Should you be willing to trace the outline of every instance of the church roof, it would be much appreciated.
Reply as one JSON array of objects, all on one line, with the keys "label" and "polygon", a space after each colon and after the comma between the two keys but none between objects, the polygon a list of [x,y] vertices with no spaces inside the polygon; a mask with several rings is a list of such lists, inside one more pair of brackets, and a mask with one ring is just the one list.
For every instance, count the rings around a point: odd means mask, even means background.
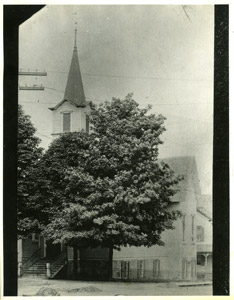
[{"label": "church roof", "polygon": [[72,58],[69,71],[68,76],[66,87],[64,95],[63,100],[58,103],[55,107],[49,109],[54,110],[55,110],[66,101],[67,101],[74,105],[78,107],[84,107],[90,102],[86,102],[85,97],[80,69],[77,50],[76,41],[76,30],[75,33],[75,44],[74,46]]},{"label": "church roof", "polygon": [[[171,202],[178,202],[185,201],[186,199],[186,195],[190,193],[194,193],[196,198],[198,202],[198,200],[201,194],[201,192],[199,180],[198,173],[196,165],[195,157],[191,156],[182,156],[178,157],[172,157],[160,159],[159,161],[168,164],[169,166],[174,172],[176,176],[180,175],[184,177],[184,179],[183,180],[179,182],[178,186],[179,192],[178,192],[171,198]],[[190,182],[192,181],[193,188],[190,187]]]}]

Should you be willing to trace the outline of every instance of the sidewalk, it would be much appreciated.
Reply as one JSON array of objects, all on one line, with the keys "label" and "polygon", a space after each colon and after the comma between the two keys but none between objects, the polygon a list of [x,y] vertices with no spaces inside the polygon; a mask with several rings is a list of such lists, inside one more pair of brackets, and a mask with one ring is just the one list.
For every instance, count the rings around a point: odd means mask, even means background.
[{"label": "sidewalk", "polygon": [[207,285],[209,286],[210,285],[211,287],[212,283],[211,281],[203,281],[205,282],[201,281],[202,282],[195,281],[197,282],[181,282],[177,283],[177,286],[182,287],[197,286],[207,286]]},{"label": "sidewalk", "polygon": [[119,295],[134,296],[156,296],[179,295],[212,295],[212,285],[202,285],[197,282],[194,286],[184,284],[189,284],[188,282],[180,283],[170,282],[172,283],[148,283],[126,282],[106,282],[59,280],[52,280],[37,278],[23,277],[18,279],[18,296],[35,296],[41,288],[49,289],[53,290],[62,296],[115,296]]}]

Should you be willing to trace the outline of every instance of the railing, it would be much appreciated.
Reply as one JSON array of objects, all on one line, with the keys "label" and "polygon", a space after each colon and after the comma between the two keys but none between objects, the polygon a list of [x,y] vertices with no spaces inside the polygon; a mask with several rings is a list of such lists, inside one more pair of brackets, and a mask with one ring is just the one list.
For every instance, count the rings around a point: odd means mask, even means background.
[{"label": "railing", "polygon": [[42,248],[38,248],[26,262],[22,264],[23,263],[18,263],[18,269],[19,267],[18,276],[22,276],[25,271],[26,270],[34,264],[40,257],[40,255]]},{"label": "railing", "polygon": [[54,278],[61,270],[67,263],[67,259],[66,250],[65,248],[53,262],[49,263],[46,264],[47,270],[47,277],[50,278]]}]

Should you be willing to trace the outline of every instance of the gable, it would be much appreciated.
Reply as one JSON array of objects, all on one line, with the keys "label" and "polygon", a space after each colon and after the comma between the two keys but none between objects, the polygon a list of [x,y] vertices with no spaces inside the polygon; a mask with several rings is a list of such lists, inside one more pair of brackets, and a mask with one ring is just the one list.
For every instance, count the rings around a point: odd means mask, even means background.
[{"label": "gable", "polygon": [[77,110],[76,106],[70,103],[69,101],[65,100],[64,100],[58,108],[57,106],[56,113],[64,112],[67,111],[72,112],[76,110]]},{"label": "gable", "polygon": [[72,106],[77,107],[83,107],[90,106],[90,102],[89,101],[85,101],[82,105],[78,105],[69,100],[64,99],[61,101],[54,107],[48,108],[53,111],[56,110],[62,105],[66,102],[70,103]]},{"label": "gable", "polygon": [[179,175],[184,177],[184,179],[183,180],[179,182],[178,187],[179,191],[171,198],[171,202],[182,202],[186,200],[186,195],[190,192],[194,194],[196,198],[197,201],[200,196],[201,192],[200,187],[198,174],[196,164],[195,158],[193,157],[185,157],[181,156],[183,157],[173,157],[161,159],[158,161],[168,164],[170,168],[174,171],[175,175],[177,176]]}]

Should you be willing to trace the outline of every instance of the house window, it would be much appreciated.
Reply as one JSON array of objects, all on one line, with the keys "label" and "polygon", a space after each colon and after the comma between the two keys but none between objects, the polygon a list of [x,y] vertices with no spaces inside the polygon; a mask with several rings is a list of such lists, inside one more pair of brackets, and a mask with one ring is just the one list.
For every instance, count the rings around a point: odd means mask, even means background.
[{"label": "house window", "polygon": [[117,260],[115,261],[114,259],[113,264],[113,278],[119,278],[120,280],[121,276],[121,261]]},{"label": "house window", "polygon": [[122,261],[121,264],[121,278],[124,279],[128,279],[129,277],[129,261]]},{"label": "house window", "polygon": [[89,117],[90,116],[86,115],[86,132],[89,133]]},{"label": "house window", "polygon": [[200,226],[197,226],[197,241],[199,242],[203,242],[204,240],[204,227]]},{"label": "house window", "polygon": [[139,278],[143,278],[144,276],[144,261],[142,260],[138,260],[137,263],[137,277]]},{"label": "house window", "polygon": [[201,266],[205,266],[205,258],[202,254],[198,254],[197,257],[197,265]]},{"label": "house window", "polygon": [[71,130],[71,113],[63,113],[63,132],[70,132]]},{"label": "house window", "polygon": [[32,233],[32,242],[34,243],[38,242],[39,237],[36,233]]},{"label": "house window", "polygon": [[182,279],[186,279],[188,275],[188,261],[185,259],[183,259],[182,262]]},{"label": "house window", "polygon": [[196,276],[196,259],[192,259],[191,262],[191,278],[195,278]]},{"label": "house window", "polygon": [[182,218],[182,238],[184,242],[185,240],[185,215],[183,215]]},{"label": "house window", "polygon": [[153,278],[158,278],[160,273],[160,260],[156,259],[158,260],[153,260]]},{"label": "house window", "polygon": [[192,241],[194,241],[194,220],[195,216],[193,214],[192,216]]}]

